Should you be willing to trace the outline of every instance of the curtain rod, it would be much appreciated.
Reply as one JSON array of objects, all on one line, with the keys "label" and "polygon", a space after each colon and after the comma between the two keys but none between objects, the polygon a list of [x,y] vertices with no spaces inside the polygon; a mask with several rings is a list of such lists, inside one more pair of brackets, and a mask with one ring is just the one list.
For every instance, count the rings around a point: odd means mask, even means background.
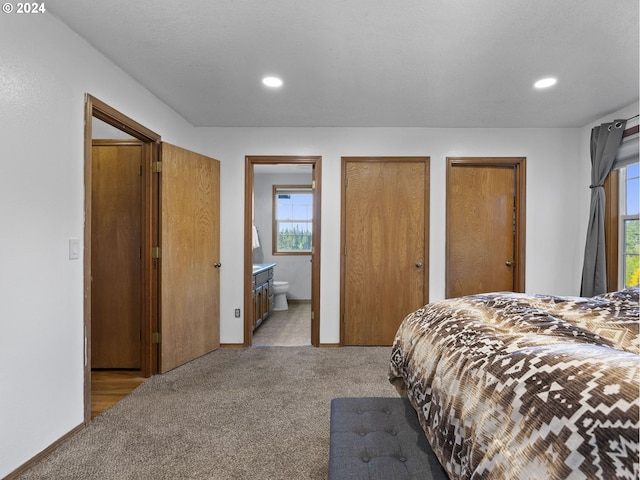
[{"label": "curtain rod", "polygon": [[636,115],[631,117],[625,120],[627,121],[637,118],[640,116],[640,114],[636,114]]}]

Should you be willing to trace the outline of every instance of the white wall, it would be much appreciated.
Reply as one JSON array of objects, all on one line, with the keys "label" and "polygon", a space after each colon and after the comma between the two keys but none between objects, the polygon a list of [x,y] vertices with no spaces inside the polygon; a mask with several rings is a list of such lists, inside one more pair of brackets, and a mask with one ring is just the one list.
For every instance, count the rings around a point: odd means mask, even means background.
[{"label": "white wall", "polygon": [[195,129],[50,15],[4,15],[0,17],[0,174],[0,389],[0,479],[83,422],[83,259],[69,260],[68,238],[83,239],[84,203],[84,100],[88,92],[158,133],[166,140],[196,150]]},{"label": "white wall", "polygon": [[83,422],[83,259],[68,260],[68,238],[83,238],[84,95],[88,92],[161,135],[164,140],[221,160],[221,263],[221,342],[243,343],[242,319],[234,319],[233,310],[243,305],[244,155],[322,155],[322,190],[321,343],[336,343],[339,339],[340,156],[352,155],[427,155],[431,157],[430,300],[444,297],[445,157],[450,156],[527,156],[527,292],[578,294],[584,234],[588,209],[588,167],[585,171],[585,129],[262,128],[194,128],[55,19],[48,15],[0,15],[0,137],[2,169],[0,176],[0,384],[0,477],[4,476]]},{"label": "white wall", "polygon": [[272,255],[272,243],[273,217],[272,213],[273,197],[272,189],[273,185],[311,185],[312,179],[311,168],[308,174],[254,174],[254,222],[259,231],[260,247],[254,251],[254,259],[259,263],[277,263],[274,272],[274,280],[289,282],[289,291],[286,298],[302,300],[311,300],[311,255]]},{"label": "white wall", "polygon": [[339,341],[340,257],[339,253],[341,188],[340,169],[341,156],[376,155],[410,155],[431,157],[430,260],[430,301],[444,298],[445,254],[445,171],[447,156],[523,156],[527,158],[526,291],[530,292],[575,295],[579,292],[581,264],[575,254],[582,242],[581,221],[588,213],[588,204],[580,194],[584,183],[575,180],[580,161],[580,129],[440,129],[407,128],[198,128],[208,142],[207,152],[221,160],[223,212],[221,220],[226,231],[221,237],[221,255],[224,266],[221,301],[221,342],[236,343],[243,341],[242,321],[233,317],[233,310],[242,305],[242,244],[237,240],[242,236],[243,219],[244,155],[318,155],[322,157],[322,220],[321,310],[320,343],[335,343]]}]

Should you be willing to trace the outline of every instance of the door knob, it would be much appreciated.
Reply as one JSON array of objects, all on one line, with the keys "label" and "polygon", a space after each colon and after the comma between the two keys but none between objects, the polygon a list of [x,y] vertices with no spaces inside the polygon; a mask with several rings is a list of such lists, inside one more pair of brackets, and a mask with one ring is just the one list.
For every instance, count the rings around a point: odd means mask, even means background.
[{"label": "door knob", "polygon": [[422,262],[418,262],[414,265],[418,268],[422,268],[423,264]]},{"label": "door knob", "polygon": [[214,266],[215,268],[219,268],[221,267],[221,263],[217,262],[215,264],[214,262]]},{"label": "door knob", "polygon": [[511,261],[506,261],[505,264],[507,267],[511,267],[513,264],[513,262]]}]

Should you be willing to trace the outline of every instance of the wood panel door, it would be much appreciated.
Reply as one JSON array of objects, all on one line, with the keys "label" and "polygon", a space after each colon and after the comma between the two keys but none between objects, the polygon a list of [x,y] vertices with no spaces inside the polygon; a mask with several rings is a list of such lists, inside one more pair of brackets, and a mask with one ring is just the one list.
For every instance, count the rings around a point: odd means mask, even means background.
[{"label": "wood panel door", "polygon": [[359,158],[349,157],[342,160],[343,176],[342,232],[343,242],[342,283],[342,337],[344,345],[391,345],[398,327],[406,315],[427,303],[428,281],[428,198],[429,158],[404,157],[400,158]]},{"label": "wood panel door", "polygon": [[91,260],[92,283],[91,320],[91,368],[108,368],[139,369],[141,365],[142,270],[141,250],[142,242],[142,179],[141,172],[143,143],[137,140],[97,140],[92,143],[91,167],[92,171],[92,206],[91,227],[92,237]]},{"label": "wood panel door", "polygon": [[220,225],[220,197],[219,192],[220,166],[217,160],[162,142],[160,185],[161,238],[160,323],[160,371],[165,372],[196,358],[219,347],[219,319],[220,255],[219,245]]},{"label": "wood panel door", "polygon": [[447,172],[446,290],[446,297],[450,298],[473,294],[500,291],[523,291],[524,260],[522,231],[523,227],[524,203],[523,159],[478,159],[449,159]]}]

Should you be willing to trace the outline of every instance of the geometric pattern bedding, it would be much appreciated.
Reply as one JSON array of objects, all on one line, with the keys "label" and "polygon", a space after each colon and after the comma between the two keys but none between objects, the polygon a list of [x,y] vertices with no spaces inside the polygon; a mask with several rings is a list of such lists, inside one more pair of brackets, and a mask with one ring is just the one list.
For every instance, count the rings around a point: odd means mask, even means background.
[{"label": "geometric pattern bedding", "polygon": [[435,453],[451,479],[535,480],[554,479],[636,479],[640,477],[639,448],[640,384],[640,337],[638,329],[638,292],[636,288],[589,298],[533,295],[505,292],[468,296],[429,304],[406,317],[398,330],[392,349],[389,377],[400,393],[407,396],[417,413],[422,427]]}]

